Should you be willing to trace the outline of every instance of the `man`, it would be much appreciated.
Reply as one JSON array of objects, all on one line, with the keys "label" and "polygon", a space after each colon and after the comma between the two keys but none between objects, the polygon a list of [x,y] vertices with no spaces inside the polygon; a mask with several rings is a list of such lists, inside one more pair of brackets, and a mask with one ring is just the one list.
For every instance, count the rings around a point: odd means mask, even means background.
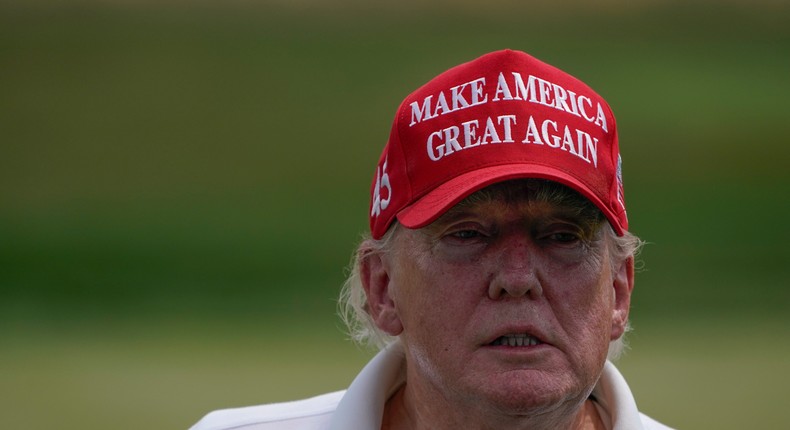
[{"label": "man", "polygon": [[446,71],[407,97],[399,108],[373,180],[370,214],[371,236],[359,245],[353,269],[341,296],[342,311],[356,339],[383,348],[346,390],[301,401],[214,412],[203,419],[193,429],[322,429],[345,430],[404,429],[668,429],[638,411],[629,388],[608,358],[618,354],[627,325],[634,274],[634,255],[641,241],[628,232],[615,119],[607,103],[581,81],[524,53],[507,50],[489,54]]}]

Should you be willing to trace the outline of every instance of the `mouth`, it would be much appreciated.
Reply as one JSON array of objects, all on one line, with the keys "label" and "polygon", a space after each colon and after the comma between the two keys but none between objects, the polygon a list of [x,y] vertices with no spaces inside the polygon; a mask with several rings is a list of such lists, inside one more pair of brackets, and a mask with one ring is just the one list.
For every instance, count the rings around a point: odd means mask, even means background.
[{"label": "mouth", "polygon": [[536,346],[544,343],[537,338],[528,334],[522,333],[517,334],[509,334],[498,337],[488,344],[490,346],[523,347]]}]

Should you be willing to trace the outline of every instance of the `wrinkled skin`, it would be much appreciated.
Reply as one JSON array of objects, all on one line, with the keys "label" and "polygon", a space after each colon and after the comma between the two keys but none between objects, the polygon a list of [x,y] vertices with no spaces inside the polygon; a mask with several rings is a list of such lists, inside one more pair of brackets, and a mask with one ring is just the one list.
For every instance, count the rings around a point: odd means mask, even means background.
[{"label": "wrinkled skin", "polygon": [[[407,368],[406,385],[388,406],[384,422],[394,428],[454,429],[459,428],[570,428],[601,374],[610,341],[620,337],[625,329],[633,284],[633,258],[613,261],[605,228],[589,228],[575,213],[555,204],[503,197],[456,207],[425,228],[413,230],[402,228],[397,235],[391,252],[369,255],[363,263],[363,280],[371,314],[378,327],[390,335],[398,336],[405,349]],[[525,334],[539,340],[538,345],[515,346],[492,344],[496,339],[509,334]]]}]

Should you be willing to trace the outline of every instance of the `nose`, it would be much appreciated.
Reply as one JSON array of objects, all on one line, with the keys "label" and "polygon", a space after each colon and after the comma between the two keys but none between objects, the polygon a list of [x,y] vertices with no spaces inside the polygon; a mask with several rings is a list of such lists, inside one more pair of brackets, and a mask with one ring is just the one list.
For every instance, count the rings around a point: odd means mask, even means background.
[{"label": "nose", "polygon": [[517,297],[528,296],[532,298],[538,297],[543,294],[542,286],[538,274],[538,249],[527,233],[513,233],[501,238],[499,246],[499,252],[495,254],[493,265],[493,273],[488,290],[489,297],[494,301],[508,297]]}]

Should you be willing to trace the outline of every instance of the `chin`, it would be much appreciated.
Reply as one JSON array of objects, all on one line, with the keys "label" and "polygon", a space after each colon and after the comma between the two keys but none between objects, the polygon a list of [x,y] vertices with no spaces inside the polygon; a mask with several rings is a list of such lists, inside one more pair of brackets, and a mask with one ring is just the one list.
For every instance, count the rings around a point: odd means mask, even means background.
[{"label": "chin", "polygon": [[489,404],[504,414],[527,415],[534,415],[550,411],[568,402],[582,402],[592,390],[593,386],[588,387],[573,378],[560,375],[547,375],[532,371],[518,371],[516,375],[510,374],[500,375],[496,378],[492,378],[492,383],[484,386],[481,394]]}]

